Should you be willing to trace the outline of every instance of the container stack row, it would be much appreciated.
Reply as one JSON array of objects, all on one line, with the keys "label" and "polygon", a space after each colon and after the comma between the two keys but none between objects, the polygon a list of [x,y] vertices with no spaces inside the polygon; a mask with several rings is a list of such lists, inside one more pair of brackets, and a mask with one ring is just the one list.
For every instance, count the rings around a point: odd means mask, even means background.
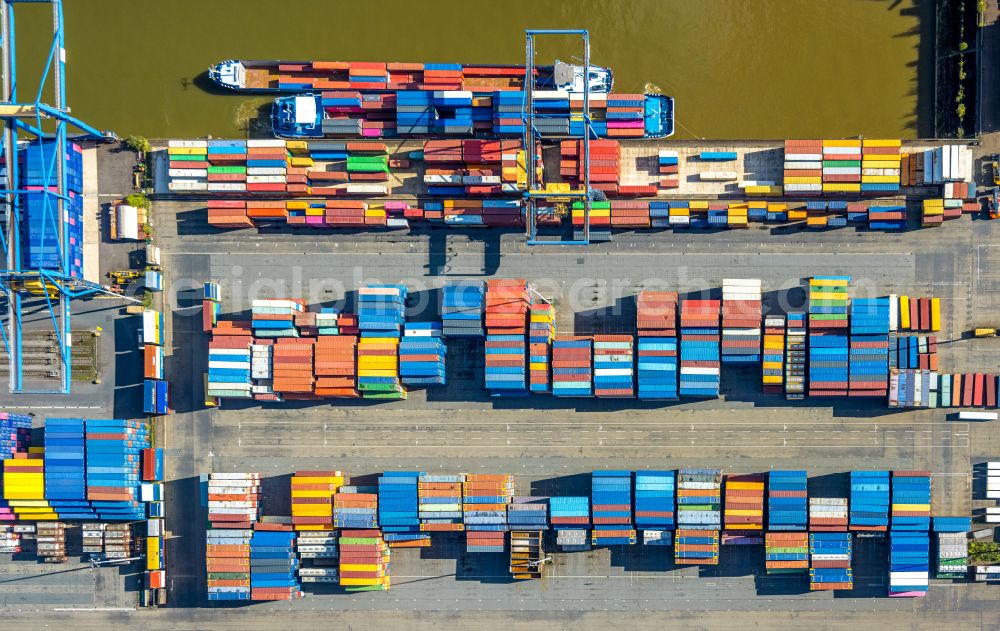
[{"label": "container stack row", "polygon": [[849,523],[848,499],[837,497],[809,497],[809,531],[814,532],[847,532]]},{"label": "container stack row", "polygon": [[636,542],[636,533],[632,525],[632,482],[631,473],[627,471],[593,471],[592,476],[592,491],[591,498],[593,529],[592,534],[592,543],[597,546],[616,545],[628,545]]},{"label": "container stack row", "polygon": [[341,531],[339,542],[339,571],[340,585],[350,592],[371,591],[387,591],[390,587],[390,567],[391,553],[389,547],[383,539],[381,531],[376,529],[346,529]]},{"label": "container stack row", "polygon": [[933,528],[937,542],[937,561],[936,578],[966,578],[968,569],[968,560],[969,534],[972,528],[971,517],[933,517]]},{"label": "container stack row", "polygon": [[823,142],[816,140],[786,140],[784,144],[784,161],[783,184],[785,193],[797,195],[819,195],[823,193]]},{"label": "container stack row", "polygon": [[892,471],[891,508],[891,531],[896,532],[904,531],[917,532],[929,532],[931,528],[930,512],[931,506],[931,484],[930,471]]},{"label": "container stack row", "polygon": [[535,296],[530,306],[529,329],[529,388],[532,393],[539,393],[550,392],[552,388],[550,375],[552,360],[552,344],[555,337],[555,307],[545,299]]},{"label": "container stack row", "polygon": [[811,532],[809,536],[810,566],[810,591],[849,590],[853,588],[853,575],[851,567],[852,553],[852,534],[845,532]]},{"label": "container stack row", "polygon": [[768,531],[765,536],[765,566],[767,574],[781,574],[804,573],[809,569],[809,534],[805,532],[782,532]]},{"label": "container stack row", "polygon": [[462,516],[463,518],[462,506],[464,475],[435,475],[421,474],[418,481],[418,509],[420,521],[420,529],[425,532],[446,531],[461,531],[463,527]]},{"label": "container stack row", "polygon": [[773,470],[768,475],[768,531],[806,531],[809,524],[809,515],[807,481],[807,473],[803,470]]},{"label": "container stack row", "polygon": [[762,381],[763,391],[767,394],[782,394],[784,389],[785,375],[786,320],[784,316],[768,316],[764,318],[762,369]]},{"label": "container stack row", "polygon": [[507,506],[510,502],[514,492],[514,483],[513,476],[508,474],[467,474],[463,490],[463,509],[466,534],[467,551],[476,553],[495,552],[504,552],[507,527]]},{"label": "container stack row", "polygon": [[897,329],[900,331],[925,332],[939,332],[941,328],[941,307],[940,298],[926,297],[909,297],[903,295],[899,296]]},{"label": "container stack row", "polygon": [[850,478],[850,503],[849,526],[850,530],[856,532],[872,532],[883,533],[888,530],[889,522],[890,494],[890,473],[886,471],[852,471]]},{"label": "container stack row", "polygon": [[848,286],[851,278],[840,276],[819,276],[809,279],[809,396],[844,396],[848,395],[849,373],[848,318]]},{"label": "container stack row", "polygon": [[722,279],[722,327],[721,358],[723,363],[738,364],[755,364],[761,362],[761,352],[762,284],[759,279]]},{"label": "container stack row", "polygon": [[664,533],[668,534],[676,527],[675,514],[676,475],[675,471],[636,471],[635,476],[635,495],[634,514],[635,526],[643,532],[643,543],[647,545],[667,545],[671,543],[669,537],[665,538]]},{"label": "container stack row", "polygon": [[928,370],[936,371],[938,367],[938,352],[936,336],[908,335],[910,336],[890,336],[889,351],[889,368]]},{"label": "container stack row", "polygon": [[333,526],[338,529],[349,528],[376,528],[378,524],[378,500],[377,489],[370,489],[363,492],[356,487],[345,486],[340,488],[333,498]]},{"label": "container stack row", "polygon": [[296,531],[331,531],[334,527],[333,514],[334,498],[340,488],[344,483],[344,474],[339,471],[298,471],[291,477],[291,511],[292,523]]},{"label": "container stack row", "polygon": [[719,532],[722,525],[721,515],[722,501],[721,493],[722,475],[718,469],[683,469],[678,471],[677,494],[677,531],[675,535],[675,557],[678,564],[707,564],[714,565],[718,563]]},{"label": "container stack row", "polygon": [[549,499],[550,511],[550,522],[553,529],[557,531],[557,544],[567,551],[589,550],[591,546],[591,539],[589,531],[591,523],[590,510],[590,498],[575,496],[554,496]]},{"label": "container stack row", "polygon": [[519,140],[488,141],[484,140],[429,140],[424,143],[422,159],[426,164],[423,179],[429,195],[440,197],[475,197],[510,194],[519,195],[517,161],[517,154],[523,149]]},{"label": "container stack row", "polygon": [[[616,192],[619,183],[621,166],[621,150],[619,142],[615,140],[591,140],[589,144],[590,156],[590,182],[592,187],[610,193]],[[563,180],[570,182],[578,188],[583,182],[586,174],[582,140],[565,140],[560,142],[560,174]]]},{"label": "container stack row", "polygon": [[419,511],[419,478],[425,473],[400,471],[398,472],[384,472],[378,479],[378,522],[386,542],[392,547],[421,547],[430,545],[429,535],[421,530]]},{"label": "container stack row", "polygon": [[889,297],[880,298],[856,298],[851,302],[850,333],[849,396],[886,397],[888,393],[889,341]]},{"label": "container stack row", "polygon": [[486,337],[486,355],[485,359],[486,385],[492,396],[525,396],[528,392],[527,340],[528,332],[528,314],[532,300],[528,283],[523,279],[494,279],[487,282],[485,315]]},{"label": "container stack row", "polygon": [[630,335],[595,335],[593,339],[593,373],[594,395],[598,397],[635,397],[635,392],[633,378],[634,373],[633,352],[634,337]]},{"label": "container stack row", "polygon": [[443,286],[440,311],[443,325],[443,335],[447,338],[480,338],[484,336],[483,321],[483,316],[485,301],[485,284],[481,281],[449,281]]},{"label": "container stack row", "polygon": [[406,285],[370,285],[359,290],[358,322],[361,335],[358,346],[358,389],[363,398],[382,399],[406,399],[407,391],[400,380],[399,367],[399,344],[405,317],[405,308],[407,289]]},{"label": "container stack row", "polygon": [[256,524],[250,540],[251,588],[251,601],[275,601],[290,600],[303,597],[298,577],[298,567],[299,563],[296,553],[296,534],[290,527],[276,524]]},{"label": "container stack row", "polygon": [[864,139],[862,143],[861,158],[861,192],[865,194],[880,195],[894,194],[899,192],[901,183],[901,141],[897,139]]},{"label": "container stack row", "polygon": [[593,339],[589,337],[569,336],[556,336],[552,343],[552,393],[556,396],[593,396]]},{"label": "container stack row", "polygon": [[443,339],[443,331],[441,323],[406,323],[399,348],[400,360],[400,376],[403,384],[409,386],[442,386],[447,384],[446,369],[446,346]]},{"label": "container stack row", "polygon": [[525,530],[548,530],[548,497],[515,496],[508,506],[508,523],[512,530],[518,529]]},{"label": "container stack row", "polygon": [[807,358],[807,326],[806,314],[801,312],[792,312],[787,314],[786,325],[786,344],[785,395],[788,400],[803,400],[806,392]]},{"label": "container stack row", "polygon": [[[370,217],[381,221],[367,221],[368,215],[353,217],[336,206],[327,206],[322,199],[306,199],[355,195],[389,195],[389,160],[386,144],[376,142],[346,142],[323,140],[250,139],[246,140],[172,140],[167,143],[168,190],[174,193],[242,197],[265,197],[288,196],[297,198],[295,203],[280,200],[262,205],[237,204],[209,206],[209,224],[221,227],[251,227],[258,221],[284,221],[290,224],[321,226],[366,225],[385,225],[385,213]],[[348,218],[361,220],[344,223]]]},{"label": "container stack row", "polygon": [[895,529],[890,536],[889,581],[889,597],[925,597],[929,588],[930,568],[930,535],[928,531],[914,532],[900,532]]},{"label": "container stack row", "polygon": [[644,291],[637,297],[637,372],[638,398],[644,400],[676,400],[678,395],[677,293],[673,292],[662,292]]},{"label": "container stack row", "polygon": [[761,536],[765,528],[764,510],[765,506],[765,476],[755,474],[745,475],[730,475],[725,476],[724,528],[726,533],[722,543],[731,544],[762,544]]},{"label": "container stack row", "polygon": [[209,528],[207,532],[206,563],[208,600],[228,601],[239,600],[251,600],[251,557],[250,542],[253,535],[253,524],[257,521],[260,504],[260,473],[212,473],[207,476],[206,485]]},{"label": "container stack row", "polygon": [[681,332],[680,349],[680,373],[679,396],[684,397],[709,398],[718,396],[720,388],[720,345],[721,341],[720,316],[721,303],[717,300],[685,300],[681,302],[680,321]]}]

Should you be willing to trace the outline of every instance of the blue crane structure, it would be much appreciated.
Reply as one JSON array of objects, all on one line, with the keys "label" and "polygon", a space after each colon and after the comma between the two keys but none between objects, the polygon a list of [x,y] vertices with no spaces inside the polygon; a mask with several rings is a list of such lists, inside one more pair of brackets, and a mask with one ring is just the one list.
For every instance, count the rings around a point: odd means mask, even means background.
[{"label": "blue crane structure", "polygon": [[[0,330],[9,361],[11,393],[69,393],[71,385],[71,300],[110,291],[71,272],[69,253],[69,226],[65,219],[69,199],[67,185],[67,135],[69,128],[74,128],[80,138],[115,139],[114,133],[101,131],[71,115],[66,103],[64,26],[62,0],[0,0],[0,49],[3,93],[0,97],[0,121],[3,125],[0,149],[5,160],[6,171],[0,181],[0,205],[6,216],[0,236],[4,265],[0,270],[0,298],[5,304],[3,325]],[[62,371],[60,389],[30,389],[25,387],[23,375],[23,304],[32,297],[43,297],[55,334]],[[15,6],[19,4],[49,4],[52,10],[52,39],[36,93],[29,99],[21,98],[18,89],[15,19]],[[18,158],[18,145],[36,141],[45,185],[29,193],[41,197],[41,229],[55,235],[58,246],[57,265],[32,267],[25,264],[22,253],[27,187],[23,186]],[[53,104],[43,103],[43,92],[48,86],[53,96]]]},{"label": "blue crane structure", "polygon": [[[590,141],[592,136],[596,139],[597,135],[592,128],[589,105],[590,44],[589,31],[585,29],[539,29],[526,31],[526,69],[521,117],[524,128],[524,144],[527,187],[524,194],[526,235],[528,245],[588,245],[590,241],[590,213],[592,200],[590,181]],[[547,192],[537,179],[535,146],[541,135],[534,125],[535,119],[546,115],[536,112],[533,97],[535,86],[534,74],[535,62],[535,39],[539,36],[580,36],[583,48],[584,85],[583,100],[583,121],[582,148],[583,174],[582,189],[570,192]],[[565,240],[542,239],[538,237],[537,223],[538,201],[556,198],[577,198],[582,200],[584,218],[583,239]]]}]

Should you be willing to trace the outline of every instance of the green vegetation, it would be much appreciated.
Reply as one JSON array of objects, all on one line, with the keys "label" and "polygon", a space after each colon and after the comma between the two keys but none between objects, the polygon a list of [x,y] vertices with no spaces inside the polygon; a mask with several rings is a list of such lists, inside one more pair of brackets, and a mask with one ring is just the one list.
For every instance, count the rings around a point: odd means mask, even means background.
[{"label": "green vegetation", "polygon": [[130,135],[123,140],[124,145],[131,150],[142,155],[144,155],[150,151],[150,142],[144,137],[136,135]]},{"label": "green vegetation", "polygon": [[148,209],[150,206],[150,200],[144,193],[134,193],[126,196],[125,203],[128,205],[138,208]]},{"label": "green vegetation", "polygon": [[154,305],[154,292],[144,289],[142,297],[142,304],[145,309],[152,309]]},{"label": "green vegetation", "polygon": [[970,560],[974,561],[992,563],[1000,562],[1000,544],[993,542],[973,542],[969,544],[969,556]]}]

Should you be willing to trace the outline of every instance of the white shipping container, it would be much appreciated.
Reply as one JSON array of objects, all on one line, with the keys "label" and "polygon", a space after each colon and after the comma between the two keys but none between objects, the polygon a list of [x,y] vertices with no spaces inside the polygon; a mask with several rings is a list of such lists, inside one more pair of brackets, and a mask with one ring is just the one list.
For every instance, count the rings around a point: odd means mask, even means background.
[{"label": "white shipping container", "polygon": [[265,147],[270,148],[277,148],[284,149],[286,146],[285,141],[280,139],[248,139],[246,142],[247,147],[254,147],[261,148]]},{"label": "white shipping container", "polygon": [[355,183],[348,183],[345,188],[349,194],[382,195],[389,195],[389,186],[385,184]]},{"label": "white shipping container", "polygon": [[[791,162],[796,162],[800,163],[804,162],[809,163],[821,162],[823,159],[823,154],[821,153],[790,154],[786,153],[784,157],[786,163]],[[810,169],[815,167],[809,167],[797,166],[796,169]]]},{"label": "white shipping container", "polygon": [[239,182],[209,182],[206,190],[220,192],[241,192],[246,190],[246,184]]},{"label": "white shipping container", "polygon": [[714,375],[719,375],[721,370],[717,367],[681,367],[680,371],[682,375],[687,374]]},{"label": "white shipping container", "polygon": [[817,192],[822,191],[822,184],[817,183],[813,184],[790,184],[786,183],[784,186],[785,192]]},{"label": "white shipping container", "polygon": [[702,181],[730,181],[738,179],[738,174],[734,171],[707,171],[699,174],[699,179]]},{"label": "white shipping container", "polygon": [[167,170],[170,178],[206,178],[208,174],[207,169],[187,168],[172,168]]},{"label": "white shipping container", "polygon": [[168,183],[168,189],[175,191],[204,191],[208,190],[208,183],[205,181],[201,181],[188,179],[178,180],[174,179]]},{"label": "white shipping container", "polygon": [[[814,161],[810,160],[808,161],[804,160],[800,161],[787,161],[784,164],[784,170],[817,170],[822,168],[822,161],[818,158]],[[786,155],[786,160],[789,158]]]},{"label": "white shipping container", "polygon": [[266,175],[286,175],[286,168],[282,167],[249,167],[246,171],[246,176],[257,175],[261,176]]},{"label": "white shipping container", "polygon": [[285,183],[285,175],[272,175],[268,176],[260,175],[248,175],[246,179],[246,184],[264,184]]},{"label": "white shipping container", "polygon": [[823,152],[824,156],[833,155],[858,155],[862,153],[862,150],[860,144],[857,146],[844,147],[836,146],[823,146]]},{"label": "white shipping container", "polygon": [[168,140],[168,148],[207,148],[208,144],[207,140]]}]

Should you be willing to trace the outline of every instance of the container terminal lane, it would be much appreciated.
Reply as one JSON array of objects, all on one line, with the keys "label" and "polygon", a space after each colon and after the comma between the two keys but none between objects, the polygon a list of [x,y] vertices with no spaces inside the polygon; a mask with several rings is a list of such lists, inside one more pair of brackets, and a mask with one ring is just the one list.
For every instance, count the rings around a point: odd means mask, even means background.
[{"label": "container terminal lane", "polygon": [[[515,473],[520,494],[587,493],[589,470],[619,466],[635,469],[698,466],[750,472],[803,467],[816,477],[857,468],[924,469],[934,472],[934,514],[961,514],[971,502],[970,466],[998,449],[989,425],[952,421],[944,411],[889,411],[883,405],[853,400],[797,405],[760,394],[757,374],[724,369],[723,399],[666,405],[590,399],[491,400],[478,384],[475,366],[449,367],[454,377],[442,395],[430,390],[413,392],[407,401],[367,405],[243,405],[226,402],[219,410],[201,410],[202,375],[186,368],[205,356],[199,308],[184,306],[182,294],[172,318],[176,415],[166,427],[168,445],[187,457],[172,459],[174,493],[194,494],[199,472],[260,470],[263,475],[285,476],[293,470],[335,468],[352,473],[403,470]],[[653,286],[694,292],[713,287],[739,271],[763,279],[769,300],[801,304],[801,278],[819,274],[847,274],[879,295],[907,292],[941,297],[943,322],[941,362],[970,371],[995,367],[1000,349],[992,341],[962,340],[961,332],[978,325],[977,314],[995,312],[998,298],[990,272],[994,223],[958,221],[939,229],[891,236],[846,232],[776,236],[754,231],[707,234],[625,235],[583,251],[526,247],[520,234],[490,232],[393,236],[352,235],[349,241],[296,231],[220,233],[190,222],[199,205],[163,201],[156,205],[158,232],[175,278],[212,278],[221,284],[228,314],[248,310],[250,290],[273,296],[316,294],[316,303],[337,299],[326,287],[352,289],[371,279],[437,288],[447,279],[489,276],[551,279],[550,294],[560,305],[583,304],[559,310],[558,330],[626,330],[629,315],[614,311],[621,298]],[[859,610],[914,611],[912,604],[881,598],[831,598],[829,594],[788,594],[788,578],[767,577],[744,552],[724,553],[717,569],[682,569],[646,550],[556,554],[540,592],[532,585],[507,584],[505,559],[489,563],[463,556],[461,541],[437,543],[429,552],[400,550],[393,558],[394,588],[378,603],[320,596],[263,608],[421,610],[430,615],[480,615],[484,610],[528,620],[555,611],[596,612],[644,608],[685,619],[685,612],[720,611],[708,626],[725,623],[729,611],[803,613],[820,609],[846,615]],[[935,589],[916,609],[924,620],[988,607],[976,585]],[[201,550],[177,548],[173,557],[175,602],[197,602],[203,589]],[[183,539],[198,536],[202,521],[197,507],[187,502],[176,511],[170,530]],[[880,594],[887,588],[883,568],[855,568],[855,582]],[[474,361],[449,353],[449,362]]]}]

